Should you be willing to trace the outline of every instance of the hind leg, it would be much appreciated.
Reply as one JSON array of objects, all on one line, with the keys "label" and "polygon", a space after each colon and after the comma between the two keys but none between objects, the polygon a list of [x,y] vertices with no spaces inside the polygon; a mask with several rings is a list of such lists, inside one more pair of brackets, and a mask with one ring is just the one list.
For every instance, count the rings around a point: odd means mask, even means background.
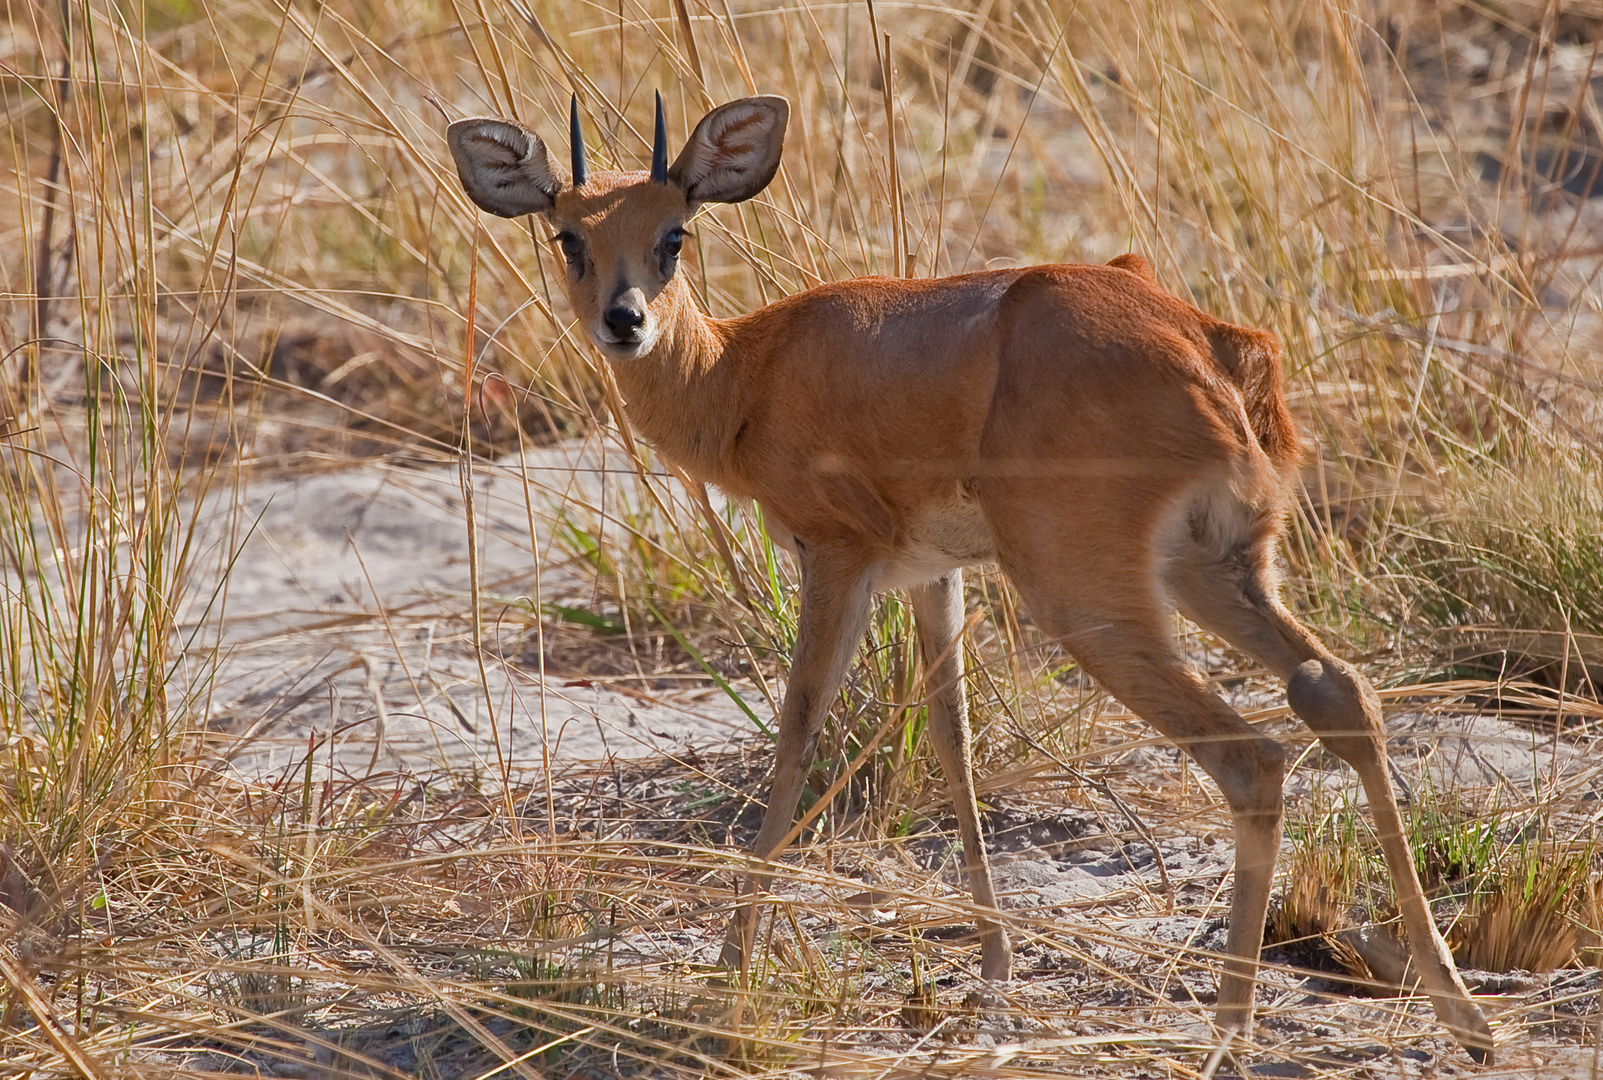
[{"label": "hind leg", "polygon": [[1372,811],[1421,984],[1441,1021],[1477,1061],[1490,1061],[1493,1037],[1485,1017],[1470,998],[1426,903],[1406,837],[1386,759],[1384,731],[1378,697],[1357,669],[1334,656],[1280,602],[1272,564],[1276,532],[1210,556],[1196,555],[1174,563],[1168,578],[1182,611],[1200,626],[1230,641],[1286,681],[1288,703],[1327,748],[1350,764],[1359,776]]},{"label": "hind leg", "polygon": [[1250,1023],[1257,965],[1282,827],[1284,751],[1278,743],[1258,733],[1210,689],[1177,651],[1165,612],[1078,613],[1061,625],[1070,651],[1101,686],[1182,749],[1215,781],[1229,806],[1235,831],[1236,861],[1223,976],[1220,984],[1217,1011],[1220,1028],[1228,1032],[1244,1031]]},{"label": "hind leg", "polygon": [[1081,664],[1106,690],[1177,745],[1216,782],[1230,809],[1235,833],[1236,860],[1223,975],[1219,990],[1216,1019],[1224,1032],[1246,1031],[1250,1023],[1255,982],[1275,862],[1281,841],[1283,801],[1284,750],[1278,743],[1261,735],[1210,690],[1176,650],[1164,619],[1157,620],[1101,620],[1101,626],[1081,621],[1069,647]]},{"label": "hind leg", "polygon": [[[1036,621],[1051,633],[1107,691],[1187,753],[1215,781],[1230,807],[1236,834],[1236,864],[1224,969],[1218,1000],[1218,1023],[1228,1034],[1244,1030],[1250,1022],[1253,992],[1274,864],[1281,839],[1283,748],[1259,733],[1210,690],[1181,655],[1158,586],[1155,558],[1143,547],[1132,548],[1093,537],[1081,540],[1037,530],[1013,529],[1001,558]],[[1124,537],[1151,535],[1152,530],[1120,529]]]}]

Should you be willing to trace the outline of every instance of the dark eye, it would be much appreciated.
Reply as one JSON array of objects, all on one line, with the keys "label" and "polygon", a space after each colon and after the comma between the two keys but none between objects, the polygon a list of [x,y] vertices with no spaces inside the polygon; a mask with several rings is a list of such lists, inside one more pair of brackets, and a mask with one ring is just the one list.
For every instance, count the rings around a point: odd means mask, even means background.
[{"label": "dark eye", "polygon": [[665,276],[671,274],[682,250],[683,241],[685,237],[684,229],[676,227],[665,234],[659,245],[659,255],[662,271]]},{"label": "dark eye", "polygon": [[576,271],[582,271],[585,254],[585,247],[582,239],[574,233],[567,231],[559,232],[553,239],[559,244],[563,255],[570,267]]}]

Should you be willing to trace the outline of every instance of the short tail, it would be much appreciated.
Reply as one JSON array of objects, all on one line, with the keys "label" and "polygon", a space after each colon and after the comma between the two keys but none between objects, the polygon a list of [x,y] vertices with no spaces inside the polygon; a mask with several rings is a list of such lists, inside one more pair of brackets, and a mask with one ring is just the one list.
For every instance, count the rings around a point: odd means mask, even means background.
[{"label": "short tail", "polygon": [[1156,277],[1155,272],[1149,261],[1142,255],[1134,253],[1130,253],[1114,257],[1107,265],[1128,271],[1150,282],[1156,283]]},{"label": "short tail", "polygon": [[[1278,469],[1283,472],[1299,460],[1301,453],[1294,421],[1285,402],[1281,347],[1274,335],[1259,330],[1216,321],[1208,331],[1215,359],[1241,392],[1251,429],[1260,446]],[[1113,258],[1108,265],[1131,273],[1155,285],[1156,275],[1150,262],[1140,254],[1130,253]]]},{"label": "short tail", "polygon": [[1278,468],[1284,469],[1294,464],[1301,456],[1295,424],[1285,400],[1281,347],[1276,336],[1263,331],[1220,322],[1209,331],[1215,359],[1240,389],[1251,428],[1261,447]]}]

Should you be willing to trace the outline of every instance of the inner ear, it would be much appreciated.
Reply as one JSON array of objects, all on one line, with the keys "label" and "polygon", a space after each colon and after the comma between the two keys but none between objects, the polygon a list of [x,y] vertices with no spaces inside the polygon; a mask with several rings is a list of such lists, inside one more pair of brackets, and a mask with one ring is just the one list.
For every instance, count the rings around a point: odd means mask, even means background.
[{"label": "inner ear", "polygon": [[549,211],[565,183],[552,166],[544,143],[534,132],[517,124],[496,118],[475,118],[456,121],[447,128],[447,137],[464,191],[484,211],[508,218]]},{"label": "inner ear", "polygon": [[742,98],[716,108],[701,119],[669,171],[669,179],[683,189],[689,202],[740,202],[755,196],[771,182],[779,165],[789,113],[788,101],[778,95]]}]

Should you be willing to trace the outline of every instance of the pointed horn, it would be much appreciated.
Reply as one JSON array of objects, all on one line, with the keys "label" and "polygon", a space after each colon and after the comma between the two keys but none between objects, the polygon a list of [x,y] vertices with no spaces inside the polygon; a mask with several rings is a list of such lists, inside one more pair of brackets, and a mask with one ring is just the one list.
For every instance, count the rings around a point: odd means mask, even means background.
[{"label": "pointed horn", "polygon": [[572,181],[575,187],[585,184],[587,177],[587,166],[579,115],[579,110],[576,93],[571,97],[570,108],[570,137],[572,172]]},{"label": "pointed horn", "polygon": [[656,107],[654,141],[651,174],[651,179],[654,183],[668,184],[667,142],[664,110],[660,90],[656,94]]}]

